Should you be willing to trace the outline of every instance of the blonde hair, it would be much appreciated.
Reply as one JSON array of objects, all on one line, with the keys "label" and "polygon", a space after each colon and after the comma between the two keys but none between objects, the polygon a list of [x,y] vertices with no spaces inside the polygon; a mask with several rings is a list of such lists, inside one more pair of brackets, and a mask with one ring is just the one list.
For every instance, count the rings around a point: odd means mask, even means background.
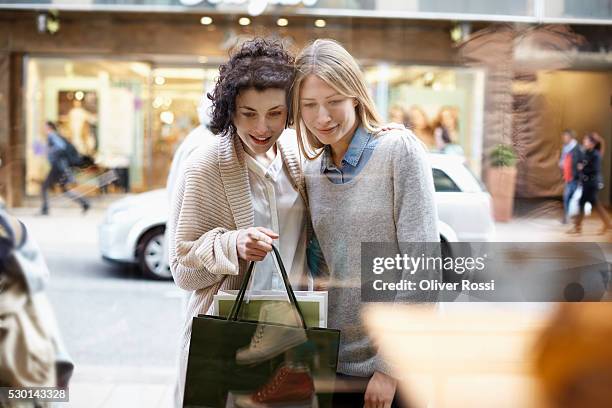
[{"label": "blonde hair", "polygon": [[313,160],[320,156],[324,145],[308,130],[301,120],[300,97],[302,83],[308,75],[314,74],[345,97],[355,98],[358,103],[356,107],[356,115],[362,126],[371,133],[376,133],[382,125],[382,119],[376,110],[374,102],[369,94],[363,74],[356,61],[338,42],[328,39],[317,39],[302,50],[295,61],[296,75],[292,90],[292,117],[296,132],[300,149],[307,159]]}]

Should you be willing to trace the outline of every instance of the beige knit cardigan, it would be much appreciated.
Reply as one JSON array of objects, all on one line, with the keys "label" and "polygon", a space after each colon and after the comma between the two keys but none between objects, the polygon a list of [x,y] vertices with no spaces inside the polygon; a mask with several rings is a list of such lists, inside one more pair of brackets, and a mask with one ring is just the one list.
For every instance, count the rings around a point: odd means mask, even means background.
[{"label": "beige knit cardigan", "polygon": [[[239,229],[253,227],[254,214],[244,150],[238,137],[225,136],[212,138],[192,153],[175,190],[169,223],[169,257],[172,275],[177,286],[192,292],[189,301],[182,343],[182,353],[187,352],[191,331],[191,322],[193,317],[206,312],[212,303],[213,295],[220,290],[238,289],[248,264],[240,259],[238,270],[230,259],[237,259],[236,241]],[[284,163],[287,167],[293,187],[300,193],[306,206],[308,205],[303,177],[293,131],[288,130],[283,133],[277,144]]]}]

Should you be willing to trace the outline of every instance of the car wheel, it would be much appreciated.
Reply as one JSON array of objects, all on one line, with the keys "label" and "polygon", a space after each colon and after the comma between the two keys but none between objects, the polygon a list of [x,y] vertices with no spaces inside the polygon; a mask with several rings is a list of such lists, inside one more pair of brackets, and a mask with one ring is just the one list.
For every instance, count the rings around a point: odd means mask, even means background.
[{"label": "car wheel", "polygon": [[148,278],[162,280],[172,279],[172,277],[169,266],[165,261],[164,252],[165,248],[164,243],[165,226],[158,226],[144,233],[140,239],[138,245],[138,258],[139,266],[143,275]]}]

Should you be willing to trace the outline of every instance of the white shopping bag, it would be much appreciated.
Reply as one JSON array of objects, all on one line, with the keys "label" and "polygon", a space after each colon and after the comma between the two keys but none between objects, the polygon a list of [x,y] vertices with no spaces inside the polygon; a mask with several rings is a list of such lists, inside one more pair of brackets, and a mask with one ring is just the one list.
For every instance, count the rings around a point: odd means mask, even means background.
[{"label": "white shopping bag", "polygon": [[[578,215],[580,211],[579,204],[582,194],[582,186],[578,186],[574,192],[571,198],[569,203],[568,214],[569,217],[573,217]],[[587,216],[591,214],[591,204],[586,202],[584,211]]]},{"label": "white shopping bag", "polygon": [[[328,291],[294,291],[298,303],[308,326],[313,327],[327,328]],[[259,310],[263,304],[271,302],[288,302],[287,293],[282,290],[260,290],[256,291],[250,291],[247,295],[243,308],[246,308],[242,317],[247,320],[258,320]],[[216,316],[226,316],[231,309],[238,294],[238,290],[219,291],[213,298],[213,303],[206,314]]]}]

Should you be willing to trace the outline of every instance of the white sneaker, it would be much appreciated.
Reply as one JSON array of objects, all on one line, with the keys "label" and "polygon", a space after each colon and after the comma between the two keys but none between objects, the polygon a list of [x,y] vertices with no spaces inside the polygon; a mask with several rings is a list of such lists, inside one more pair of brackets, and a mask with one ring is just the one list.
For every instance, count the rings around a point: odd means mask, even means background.
[{"label": "white sneaker", "polygon": [[236,351],[236,363],[242,365],[258,363],[273,358],[291,348],[301,344],[307,341],[307,337],[304,329],[300,327],[292,327],[299,323],[296,311],[292,307],[290,303],[284,302],[276,302],[263,305],[260,310],[259,323],[249,345]]}]

